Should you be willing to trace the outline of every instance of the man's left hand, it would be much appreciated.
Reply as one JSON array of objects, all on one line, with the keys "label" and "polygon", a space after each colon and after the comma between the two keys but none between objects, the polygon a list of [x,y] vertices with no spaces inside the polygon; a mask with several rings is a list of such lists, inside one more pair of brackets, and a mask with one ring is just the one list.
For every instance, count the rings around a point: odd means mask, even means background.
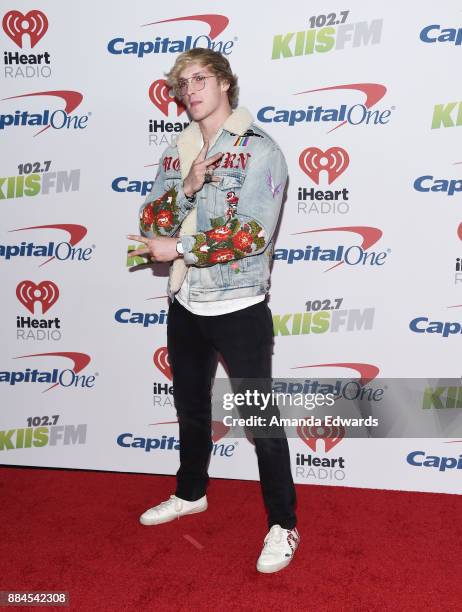
[{"label": "man's left hand", "polygon": [[151,261],[162,262],[169,262],[179,257],[179,255],[176,249],[177,237],[156,237],[151,239],[138,235],[127,235],[127,238],[144,244],[144,247],[140,247],[130,252],[130,257],[139,256],[150,256]]}]

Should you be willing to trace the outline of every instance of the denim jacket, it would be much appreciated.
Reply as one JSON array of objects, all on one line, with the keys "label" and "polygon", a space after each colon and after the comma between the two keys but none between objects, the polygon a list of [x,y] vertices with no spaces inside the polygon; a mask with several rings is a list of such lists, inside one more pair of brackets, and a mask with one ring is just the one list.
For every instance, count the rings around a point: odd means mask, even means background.
[{"label": "denim jacket", "polygon": [[[172,269],[177,265],[190,267],[189,299],[195,301],[212,301],[253,296],[269,291],[270,267],[273,251],[273,235],[278,221],[287,175],[287,165],[283,154],[271,137],[257,126],[246,109],[238,108],[226,120],[216,141],[206,154],[208,158],[221,151],[223,157],[213,165],[213,175],[222,179],[216,183],[205,183],[192,202],[185,197],[182,186],[191,166],[202,146],[198,123],[194,122],[181,134],[175,145],[168,147],[161,157],[153,188],[139,210],[140,232],[144,237],[175,236],[183,224],[180,236],[184,251],[184,264],[175,260],[171,266],[167,291],[171,300],[181,285],[172,281]],[[189,223],[189,231],[184,232]]]}]

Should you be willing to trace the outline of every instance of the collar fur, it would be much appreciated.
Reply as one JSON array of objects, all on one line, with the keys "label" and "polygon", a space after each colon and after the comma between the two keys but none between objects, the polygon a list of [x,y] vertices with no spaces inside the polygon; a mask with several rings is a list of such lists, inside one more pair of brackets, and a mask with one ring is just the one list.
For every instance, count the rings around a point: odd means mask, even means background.
[{"label": "collar fur", "polygon": [[[185,179],[188,174],[194,160],[197,156],[201,148],[201,134],[198,122],[192,121],[188,127],[181,134],[178,138],[176,143],[178,148],[182,178]],[[241,136],[247,131],[253,122],[253,118],[249,111],[243,107],[239,107],[227,118],[222,127],[222,129]]]}]

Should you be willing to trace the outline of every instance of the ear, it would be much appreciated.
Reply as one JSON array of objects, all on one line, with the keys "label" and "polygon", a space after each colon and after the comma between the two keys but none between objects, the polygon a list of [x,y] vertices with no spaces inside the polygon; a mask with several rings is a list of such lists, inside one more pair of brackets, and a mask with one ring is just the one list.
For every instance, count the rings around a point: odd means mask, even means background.
[{"label": "ear", "polygon": [[221,84],[221,91],[225,92],[229,90],[230,85],[229,82],[225,81],[224,80]]}]

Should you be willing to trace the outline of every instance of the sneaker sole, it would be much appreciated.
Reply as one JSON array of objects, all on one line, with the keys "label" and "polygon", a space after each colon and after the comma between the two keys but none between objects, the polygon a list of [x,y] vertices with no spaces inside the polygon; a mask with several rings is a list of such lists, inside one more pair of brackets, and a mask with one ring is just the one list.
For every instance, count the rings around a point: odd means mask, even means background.
[{"label": "sneaker sole", "polygon": [[258,572],[263,573],[274,573],[279,571],[285,568],[289,565],[292,560],[292,558],[288,560],[281,563],[277,565],[271,566],[260,566],[257,564],[256,568]]},{"label": "sneaker sole", "polygon": [[166,523],[180,518],[180,517],[202,512],[206,511],[208,508],[208,504],[206,506],[191,510],[172,517],[168,517],[161,519],[143,519],[142,515],[138,521],[143,525],[147,526],[151,526]]}]

